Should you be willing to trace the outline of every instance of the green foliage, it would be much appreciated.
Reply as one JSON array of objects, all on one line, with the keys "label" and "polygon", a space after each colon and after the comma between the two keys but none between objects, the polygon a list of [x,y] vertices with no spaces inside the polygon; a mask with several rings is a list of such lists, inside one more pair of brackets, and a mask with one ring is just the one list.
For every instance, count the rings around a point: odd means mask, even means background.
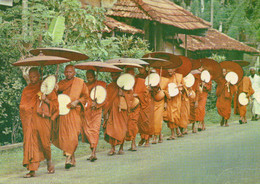
[{"label": "green foliage", "polygon": [[213,53],[211,57],[209,57],[209,58],[214,60],[218,62],[221,62],[226,60],[226,57],[222,55],[218,55]]},{"label": "green foliage", "polygon": [[[38,0],[28,1],[28,9],[22,12],[22,6],[19,4],[0,12],[0,49],[1,71],[0,78],[1,82],[0,87],[0,144],[12,143],[22,141],[22,130],[19,115],[19,106],[22,90],[26,86],[26,82],[22,76],[22,71],[18,68],[10,64],[29,55],[28,50],[32,47],[49,47],[54,46],[77,50],[88,55],[92,61],[98,60],[102,61],[113,58],[120,57],[132,57],[139,58],[148,52],[148,43],[140,38],[132,36],[112,37],[103,37],[102,32],[104,28],[105,10],[101,8],[86,7],[86,9],[82,9],[78,0],[65,0],[61,1],[53,0],[44,1]],[[62,38],[62,42],[56,42],[53,36],[57,36],[53,25],[51,25],[51,20],[60,17],[64,17],[65,27],[63,35],[61,29],[58,41]],[[43,72],[43,79],[51,74],[55,74],[57,66],[45,66]],[[110,83],[110,77],[109,73],[100,73],[98,78]],[[59,74],[58,79],[60,80],[64,78],[63,72],[65,67],[68,63],[59,65]],[[77,76],[85,79],[85,71],[77,70]],[[22,21],[22,14],[26,17],[26,21]],[[22,33],[23,27],[27,27],[26,32]],[[51,34],[47,31],[49,26],[49,30]],[[77,63],[72,61],[72,64]]]},{"label": "green foliage", "polygon": [[48,32],[52,39],[52,41],[56,44],[58,44],[62,42],[63,34],[64,36],[65,24],[65,18],[61,16],[57,16],[59,17],[54,17],[49,28],[47,34]]}]

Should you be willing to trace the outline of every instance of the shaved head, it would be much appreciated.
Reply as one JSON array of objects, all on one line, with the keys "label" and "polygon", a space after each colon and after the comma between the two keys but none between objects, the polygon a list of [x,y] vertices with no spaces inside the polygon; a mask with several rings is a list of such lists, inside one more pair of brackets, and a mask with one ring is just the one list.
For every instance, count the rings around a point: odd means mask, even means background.
[{"label": "shaved head", "polygon": [[72,65],[67,65],[65,68],[64,74],[67,80],[69,80],[73,79],[76,73],[75,71],[75,67]]}]

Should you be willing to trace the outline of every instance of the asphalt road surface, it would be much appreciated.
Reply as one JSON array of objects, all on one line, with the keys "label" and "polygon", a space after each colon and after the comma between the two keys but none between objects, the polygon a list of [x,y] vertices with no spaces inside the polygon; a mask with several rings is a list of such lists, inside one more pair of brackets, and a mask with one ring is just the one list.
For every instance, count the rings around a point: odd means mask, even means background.
[{"label": "asphalt road surface", "polygon": [[238,184],[241,183],[249,184],[254,183],[260,183],[260,121],[256,122],[250,122],[244,126],[237,123],[231,123],[229,127],[222,127],[215,125],[207,128],[207,130],[196,134],[189,133],[187,136],[170,141],[164,140],[162,144],[151,145],[149,148],[139,147],[137,152],[125,151],[124,155],[107,156],[108,151],[97,153],[98,159],[95,163],[88,162],[86,157],[78,158],[76,167],[69,170],[64,170],[64,162],[56,164],[56,170],[55,174],[47,174],[46,167],[41,167],[37,173],[37,177],[31,178],[21,178],[26,172],[10,175],[0,178],[0,183],[27,183],[74,183],[108,183],[124,183],[128,184],[145,183],[177,183],[181,184],[198,183],[223,183],[227,184],[234,183]]}]

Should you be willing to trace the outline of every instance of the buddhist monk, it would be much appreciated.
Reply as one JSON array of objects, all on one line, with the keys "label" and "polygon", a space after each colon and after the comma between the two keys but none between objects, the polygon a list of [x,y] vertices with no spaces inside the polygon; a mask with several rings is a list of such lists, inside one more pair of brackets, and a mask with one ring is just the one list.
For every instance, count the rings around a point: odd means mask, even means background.
[{"label": "buddhist monk", "polygon": [[84,80],[79,78],[75,77],[76,72],[74,66],[68,64],[65,68],[64,74],[66,78],[58,83],[58,93],[60,93],[68,95],[71,101],[67,106],[70,110],[68,114],[64,115],[60,115],[54,127],[53,136],[53,144],[57,147],[63,150],[63,155],[66,156],[65,167],[67,169],[75,166],[76,162],[74,154],[78,145],[78,137],[80,133],[82,121],[81,119],[81,115],[84,115],[85,105],[89,96],[88,88],[84,82]]},{"label": "buddhist monk", "polygon": [[[212,80],[211,80],[207,83],[201,80],[200,79],[199,88],[199,89],[197,93],[197,98],[198,100],[196,106],[197,104],[197,107],[195,111],[196,117],[195,119],[198,123],[199,121],[198,130],[198,131],[205,130],[205,124],[204,120],[206,112],[206,103],[208,95],[208,94],[211,90],[212,86]],[[200,71],[202,72],[204,68],[202,67],[200,67],[199,70]]]},{"label": "buddhist monk", "polygon": [[[164,77],[161,77],[160,79],[159,88],[153,87],[152,88],[152,95],[154,102],[154,131],[152,144],[156,144],[157,142],[157,136],[158,138],[158,143],[162,143],[163,141],[163,136],[161,132],[162,131],[163,117],[164,110],[165,106],[165,94],[167,91],[167,86],[169,82],[169,79]],[[162,99],[158,98],[158,96],[161,92],[163,97]]]},{"label": "buddhist monk", "polygon": [[145,68],[145,67],[141,68],[138,68],[139,74],[136,75],[136,78],[141,78],[145,79],[146,78],[148,74]]},{"label": "buddhist monk", "polygon": [[[149,142],[150,137],[154,134],[154,101],[151,94],[151,89],[146,86],[142,87],[144,88],[138,88],[138,97],[140,101],[140,115],[138,121],[138,128],[141,138],[140,142],[139,142],[138,146],[142,146],[145,142],[145,147],[149,147],[150,143]],[[139,75],[135,76],[137,77],[138,81],[142,81],[142,85],[144,84],[142,80],[144,78],[139,78]]]},{"label": "buddhist monk", "polygon": [[247,123],[246,116],[247,109],[247,105],[241,105],[239,102],[238,98],[241,93],[245,93],[247,98],[248,98],[254,94],[254,90],[253,90],[251,81],[249,77],[245,76],[244,76],[242,80],[238,83],[237,87],[238,89],[236,93],[235,92],[234,103],[234,114],[239,114],[240,116],[239,124]]},{"label": "buddhist monk", "polygon": [[228,121],[229,117],[230,119],[231,110],[231,106],[232,98],[234,94],[237,90],[237,88],[236,86],[231,84],[225,80],[225,75],[227,74],[227,70],[225,69],[223,69],[223,76],[216,79],[217,85],[216,93],[217,99],[216,105],[218,112],[218,113],[222,118],[220,124],[221,126],[225,125],[227,127],[229,126]]},{"label": "buddhist monk", "polygon": [[132,94],[128,94],[128,92],[120,88],[117,84],[117,80],[120,75],[120,73],[111,73],[112,82],[107,86],[107,99],[106,103],[104,107],[104,117],[105,121],[103,125],[104,130],[105,128],[104,134],[104,138],[110,145],[111,143],[111,149],[108,153],[109,156],[116,154],[115,149],[115,145],[120,145],[118,153],[119,155],[124,154],[123,150],[123,146],[126,135],[128,118],[129,108],[131,104],[130,101],[133,96]]},{"label": "buddhist monk", "polygon": [[[201,72],[199,70],[193,71],[194,75],[193,73],[195,80],[193,87],[192,85],[192,90],[193,90],[195,94],[195,98],[191,98],[191,95],[189,99],[190,101],[190,119],[189,117],[190,122],[192,125],[192,133],[197,133],[195,125],[196,119],[196,109],[198,106],[198,95],[197,95],[199,92],[199,85],[201,80],[200,79],[200,74]],[[188,133],[185,130],[184,134]]]},{"label": "buddhist monk", "polygon": [[181,100],[181,110],[180,119],[180,123],[179,127],[182,134],[183,135],[187,134],[187,129],[188,125],[190,122],[190,99],[194,99],[195,97],[195,92],[191,89],[193,88],[189,88],[185,86],[184,87],[181,93],[182,93]]},{"label": "buddhist monk", "polygon": [[[131,148],[127,149],[130,151],[137,151],[136,142],[135,143],[137,132],[138,134],[138,121],[140,113],[140,104],[139,95],[144,91],[146,87],[145,84],[145,80],[140,78],[135,78],[135,84],[133,88],[133,95],[135,99],[135,104],[130,110],[130,112],[128,116],[127,129],[126,137],[125,140],[127,141],[131,141]],[[126,73],[128,73],[134,76],[135,76],[135,73],[134,68],[127,68]]]},{"label": "buddhist monk", "polygon": [[249,78],[250,78],[252,84],[252,88],[253,88],[255,92],[253,96],[252,97],[253,101],[252,99],[252,117],[251,121],[257,121],[259,119],[260,113],[260,104],[259,99],[257,100],[257,96],[259,98],[260,95],[259,96],[260,90],[260,76],[256,74],[256,69],[252,67],[251,69],[250,67],[250,74]]},{"label": "buddhist monk", "polygon": [[166,110],[167,114],[165,118],[163,119],[168,122],[167,123],[168,128],[170,128],[171,132],[171,136],[166,140],[174,140],[175,138],[175,131],[176,129],[177,136],[180,137],[182,136],[181,132],[179,130],[179,126],[183,126],[180,124],[181,104],[181,92],[183,89],[183,87],[184,83],[182,74],[176,73],[175,70],[177,69],[168,69],[169,79],[169,83],[175,83],[178,89],[179,89],[179,93],[176,96],[172,97],[168,94],[170,93],[165,93],[167,97],[167,106]]},{"label": "buddhist monk", "polygon": [[[88,160],[93,161],[97,160],[96,153],[97,144],[98,144],[100,128],[101,124],[102,112],[102,108],[105,103],[104,101],[102,104],[96,104],[98,103],[90,98],[89,97],[87,104],[85,116],[87,118],[83,118],[82,125],[81,133],[82,137],[82,142],[86,142],[90,144],[90,148],[92,152],[90,158],[89,156]],[[86,77],[88,82],[86,84],[88,88],[89,93],[90,92],[95,89],[96,86],[101,86],[105,88],[106,88],[106,83],[102,81],[96,80],[95,73],[93,70],[88,70],[86,73]]]},{"label": "buddhist monk", "polygon": [[[56,92],[52,91],[49,95],[45,95],[40,92],[41,83],[40,78],[40,74],[36,68],[31,68],[29,71],[29,77],[30,81],[29,85],[24,88],[21,99],[20,106],[20,115],[22,123],[24,141],[23,146],[24,153],[23,162],[23,166],[27,168],[30,171],[23,177],[29,178],[35,176],[35,172],[38,168],[42,160],[47,159],[47,167],[48,173],[54,173],[54,166],[51,161],[51,141],[50,143],[51,133],[52,121],[54,121],[58,115],[59,110]],[[39,98],[41,95],[41,101]]]}]

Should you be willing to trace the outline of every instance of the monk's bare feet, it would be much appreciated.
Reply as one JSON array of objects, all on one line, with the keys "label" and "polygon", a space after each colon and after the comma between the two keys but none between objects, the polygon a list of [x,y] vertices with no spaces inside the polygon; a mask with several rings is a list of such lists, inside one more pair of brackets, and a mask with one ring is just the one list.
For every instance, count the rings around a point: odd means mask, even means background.
[{"label": "monk's bare feet", "polygon": [[118,155],[123,155],[124,153],[124,151],[120,149],[118,152]]},{"label": "monk's bare feet", "polygon": [[166,139],[168,140],[175,140],[175,137],[171,136],[168,138]]},{"label": "monk's bare feet", "polygon": [[222,116],[222,119],[220,123],[221,126],[225,125],[224,124],[224,118]]},{"label": "monk's bare feet", "polygon": [[229,120],[225,120],[225,127],[228,127],[229,126],[228,121]]},{"label": "monk's bare feet", "polygon": [[52,174],[55,173],[55,168],[51,161],[47,161],[47,168],[48,174]]},{"label": "monk's bare feet", "polygon": [[163,141],[163,135],[161,133],[159,137],[158,143],[162,143]]},{"label": "monk's bare feet", "polygon": [[117,153],[113,150],[112,150],[108,152],[108,156],[112,156],[116,154]]},{"label": "monk's bare feet", "polygon": [[27,178],[35,177],[35,171],[31,171],[22,177]]},{"label": "monk's bare feet", "polygon": [[71,157],[71,155],[67,155],[66,158],[65,165],[65,169],[69,169],[72,165],[71,160],[72,162]]},{"label": "monk's bare feet", "polygon": [[206,130],[204,121],[202,124],[202,131]]},{"label": "monk's bare feet", "polygon": [[76,167],[76,160],[74,154],[73,154],[71,158],[71,167]]},{"label": "monk's bare feet", "polygon": [[150,147],[150,143],[148,142],[146,142],[144,146],[145,147]]},{"label": "monk's bare feet", "polygon": [[138,146],[142,146],[144,144],[145,140],[146,139],[141,139],[139,143],[138,142]]}]

